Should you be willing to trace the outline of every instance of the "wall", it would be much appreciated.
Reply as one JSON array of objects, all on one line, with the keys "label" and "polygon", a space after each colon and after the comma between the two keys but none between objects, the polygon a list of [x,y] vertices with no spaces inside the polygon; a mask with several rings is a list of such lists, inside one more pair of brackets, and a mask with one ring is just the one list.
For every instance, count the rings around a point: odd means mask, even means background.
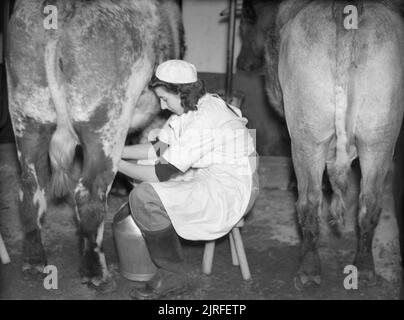
[{"label": "wall", "polygon": [[[195,64],[198,70],[202,72],[226,73],[226,63],[228,28],[228,20],[220,16],[220,12],[229,7],[229,0],[183,0],[183,10],[184,24],[186,35],[187,51],[185,59]],[[240,49],[240,39],[238,33],[239,19],[236,19],[235,59]]]},{"label": "wall", "polygon": [[[183,16],[186,35],[187,53],[185,59],[195,64],[200,73],[200,77],[205,81],[208,91],[217,92],[224,89],[225,83],[226,64],[228,27],[228,20],[220,16],[220,12],[229,7],[229,0],[183,0]],[[256,129],[257,141],[257,148],[260,155],[285,156],[290,156],[288,131],[284,125],[269,106],[264,89],[263,77],[257,74],[250,74],[238,71],[234,78],[233,89],[245,93],[245,101],[242,109],[244,115],[249,119],[249,129]],[[235,56],[235,61],[241,48],[241,40],[239,34],[239,27],[240,19],[236,18]],[[235,62],[233,72],[236,73]],[[241,5],[241,1],[237,2]]]}]

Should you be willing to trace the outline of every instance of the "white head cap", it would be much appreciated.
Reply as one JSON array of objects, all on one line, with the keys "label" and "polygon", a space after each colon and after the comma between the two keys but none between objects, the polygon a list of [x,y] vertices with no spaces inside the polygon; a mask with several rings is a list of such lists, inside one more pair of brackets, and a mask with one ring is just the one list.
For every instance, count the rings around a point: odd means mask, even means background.
[{"label": "white head cap", "polygon": [[197,81],[197,71],[194,65],[190,63],[183,60],[169,60],[160,64],[157,68],[155,73],[156,77],[160,80],[168,83],[181,84],[186,84],[193,83]]}]

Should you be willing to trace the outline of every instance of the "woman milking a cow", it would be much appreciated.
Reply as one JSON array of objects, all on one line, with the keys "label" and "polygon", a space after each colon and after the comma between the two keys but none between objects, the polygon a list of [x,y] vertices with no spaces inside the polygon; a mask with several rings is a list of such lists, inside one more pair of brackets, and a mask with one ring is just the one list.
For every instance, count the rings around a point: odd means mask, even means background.
[{"label": "woman milking a cow", "polygon": [[[159,132],[156,139],[150,143],[128,146],[124,148],[119,167],[120,172],[137,181],[142,182],[133,189],[129,197],[129,204],[133,218],[142,233],[148,248],[151,259],[158,268],[154,277],[143,285],[135,287],[130,296],[135,299],[155,299],[163,297],[170,293],[177,293],[189,289],[189,267],[184,261],[179,237],[189,240],[213,240],[226,235],[251,207],[258,193],[258,180],[256,172],[256,155],[253,140],[246,126],[247,121],[238,109],[225,103],[219,96],[206,92],[202,81],[197,78],[197,72],[193,64],[180,60],[170,60],[159,65],[149,86],[160,100],[161,108],[170,110],[173,114]],[[131,160],[155,159],[153,164],[135,163]]]}]

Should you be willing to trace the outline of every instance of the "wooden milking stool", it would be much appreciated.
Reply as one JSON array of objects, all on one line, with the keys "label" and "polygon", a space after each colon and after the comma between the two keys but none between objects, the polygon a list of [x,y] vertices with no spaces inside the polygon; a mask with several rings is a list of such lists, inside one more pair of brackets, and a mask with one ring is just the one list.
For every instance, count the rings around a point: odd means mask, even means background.
[{"label": "wooden milking stool", "polygon": [[[229,238],[231,254],[232,258],[232,262],[234,266],[240,266],[241,273],[244,280],[251,280],[251,275],[242,239],[240,232],[240,228],[244,226],[244,219],[242,218],[233,228],[228,234]],[[211,274],[215,247],[215,241],[210,241],[205,244],[205,246],[202,264],[202,272],[207,275]]]}]

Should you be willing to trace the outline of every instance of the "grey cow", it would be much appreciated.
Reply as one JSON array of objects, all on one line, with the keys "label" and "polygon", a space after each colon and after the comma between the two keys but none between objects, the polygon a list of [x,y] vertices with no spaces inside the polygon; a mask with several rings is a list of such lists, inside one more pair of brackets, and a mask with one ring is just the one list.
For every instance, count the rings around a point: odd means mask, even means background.
[{"label": "grey cow", "polygon": [[[265,64],[267,93],[272,106],[285,117],[291,138],[292,156],[298,184],[297,212],[302,236],[301,260],[295,283],[298,289],[320,284],[321,280],[320,261],[317,246],[319,234],[319,213],[322,201],[322,179],[324,171],[328,172],[333,192],[330,210],[332,223],[338,224],[342,222],[345,209],[344,196],[347,189],[347,178],[353,159],[359,158],[362,177],[359,196],[358,243],[354,264],[358,267],[360,278],[372,284],[376,281],[372,248],[373,235],[381,212],[384,180],[390,166],[403,115],[404,29],[402,16],[403,2],[399,0],[348,1],[290,0],[281,1],[245,0],[241,28],[243,46],[237,62],[240,68],[250,70]],[[352,13],[358,17],[358,27],[346,28],[347,13]],[[355,10],[347,10],[348,5],[353,6]]]},{"label": "grey cow", "polygon": [[[19,0],[16,4],[9,26],[7,58],[6,56],[10,110],[21,170],[20,212],[24,233],[23,256],[23,271],[30,276],[40,273],[47,261],[41,239],[41,229],[48,199],[54,196],[73,200],[79,225],[81,260],[80,271],[84,281],[101,290],[108,290],[114,287],[114,282],[109,274],[102,246],[107,197],[116,172],[118,163],[129,128],[142,129],[160,109],[156,97],[146,88],[156,65],[167,59],[181,58],[184,49],[183,28],[179,9],[174,0],[123,0],[119,1],[107,0]],[[49,5],[56,6],[58,13],[57,30],[44,28],[45,8]],[[80,178],[73,184],[71,170],[78,148],[82,150],[82,166]]]}]

